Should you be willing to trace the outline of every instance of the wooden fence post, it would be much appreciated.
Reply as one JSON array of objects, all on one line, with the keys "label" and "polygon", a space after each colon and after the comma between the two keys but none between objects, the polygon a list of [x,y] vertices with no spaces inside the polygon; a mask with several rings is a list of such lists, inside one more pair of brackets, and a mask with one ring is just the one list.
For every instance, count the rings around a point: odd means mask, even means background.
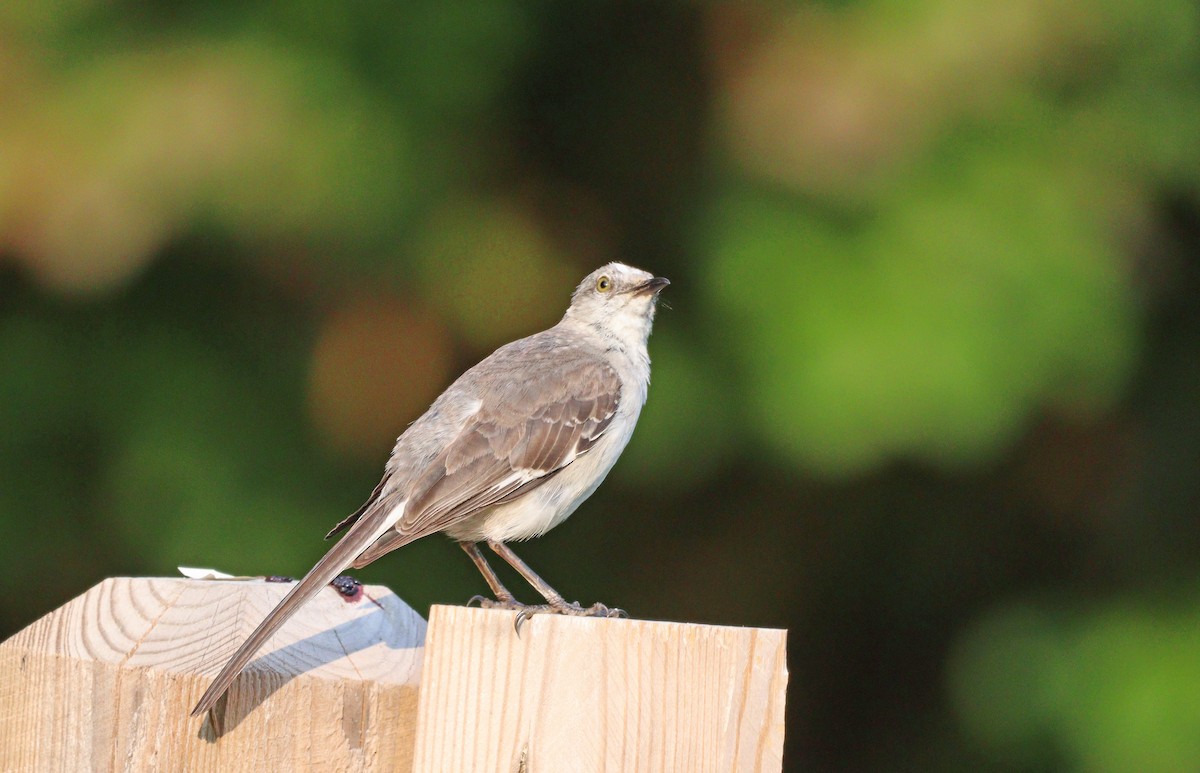
[{"label": "wooden fence post", "polygon": [[264,648],[210,717],[190,718],[190,710],[217,669],[288,589],[288,585],[258,581],[201,581],[184,579],[116,578],[106,580],[0,644],[0,771],[243,771],[257,773],[306,769],[328,771],[407,770],[411,766],[416,704],[426,626],[424,620],[385,587],[365,585],[361,599],[349,603],[333,588],[323,589]]},{"label": "wooden fence post", "polygon": [[513,613],[435,605],[431,611],[419,703],[415,769],[419,773],[446,771],[512,771],[522,773],[591,771],[686,772],[777,771],[781,769],[786,681],[786,631],[632,620],[535,615],[515,633]]},{"label": "wooden fence post", "polygon": [[786,674],[784,631],[685,624],[536,615],[515,633],[513,612],[434,606],[429,625],[386,588],[367,585],[361,598],[351,601],[326,588],[273,637],[209,717],[191,718],[189,712],[217,668],[287,590],[286,585],[256,581],[113,578],[105,581],[0,644],[0,771],[240,771],[266,773],[285,770],[558,773],[568,771],[780,771]]}]

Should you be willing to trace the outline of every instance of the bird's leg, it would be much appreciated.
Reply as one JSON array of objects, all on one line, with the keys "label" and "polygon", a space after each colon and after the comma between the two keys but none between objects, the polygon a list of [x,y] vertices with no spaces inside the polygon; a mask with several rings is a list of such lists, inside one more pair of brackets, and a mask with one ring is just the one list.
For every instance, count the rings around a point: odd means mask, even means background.
[{"label": "bird's leg", "polygon": [[527,582],[543,596],[551,607],[556,608],[570,606],[561,595],[539,576],[503,542],[488,539],[487,544],[493,551],[513,567]]},{"label": "bird's leg", "polygon": [[539,611],[549,611],[561,614],[604,617],[620,617],[627,616],[623,610],[610,608],[598,603],[585,609],[577,602],[568,602],[539,576],[504,543],[496,540],[488,540],[487,544],[493,551],[513,567],[522,577],[546,599],[547,603],[544,607],[526,607],[519,613],[517,622],[518,630],[522,621]]},{"label": "bird's leg", "polygon": [[501,582],[498,576],[482,554],[477,544],[469,541],[462,541],[458,543],[471,559],[483,576],[495,597],[495,601],[478,595],[469,600],[468,604],[477,600],[482,608],[497,608],[520,609],[525,607],[515,597]]}]

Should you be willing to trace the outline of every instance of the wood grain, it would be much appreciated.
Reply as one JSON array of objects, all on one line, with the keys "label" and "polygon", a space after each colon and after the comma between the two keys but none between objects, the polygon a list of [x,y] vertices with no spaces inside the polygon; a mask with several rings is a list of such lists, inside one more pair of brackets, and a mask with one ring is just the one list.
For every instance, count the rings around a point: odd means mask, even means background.
[{"label": "wood grain", "polygon": [[408,770],[411,764],[425,622],[385,587],[366,585],[362,599],[350,603],[331,588],[322,591],[267,644],[210,718],[190,718],[188,713],[213,674],[286,591],[287,585],[254,581],[113,578],[104,582],[0,644],[0,771],[243,771],[310,770],[333,771]]},{"label": "wood grain", "polygon": [[418,712],[415,771],[559,773],[578,771],[780,771],[782,764],[786,681],[786,631],[629,620],[616,620],[536,615],[516,635],[513,612],[436,606],[431,610]]}]

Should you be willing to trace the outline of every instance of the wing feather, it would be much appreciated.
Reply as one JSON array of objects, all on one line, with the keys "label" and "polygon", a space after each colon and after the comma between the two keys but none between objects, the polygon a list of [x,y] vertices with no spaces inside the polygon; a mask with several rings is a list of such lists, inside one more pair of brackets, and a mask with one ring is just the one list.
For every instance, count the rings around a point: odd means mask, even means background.
[{"label": "wing feather", "polygon": [[524,495],[537,488],[595,445],[615,416],[620,397],[620,379],[605,363],[593,359],[529,384],[515,384],[502,395],[509,398],[484,407],[468,420],[459,435],[413,479],[402,519],[359,556],[354,565],[360,567],[400,545],[443,529],[461,520]]}]

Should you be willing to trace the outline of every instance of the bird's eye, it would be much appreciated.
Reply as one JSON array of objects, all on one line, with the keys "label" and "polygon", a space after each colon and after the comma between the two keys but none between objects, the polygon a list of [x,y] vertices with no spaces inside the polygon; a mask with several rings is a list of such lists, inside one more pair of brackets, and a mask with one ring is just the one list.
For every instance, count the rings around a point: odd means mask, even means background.
[{"label": "bird's eye", "polygon": [[602,292],[608,292],[612,286],[612,282],[608,276],[602,276],[597,280],[596,287],[597,291]]}]

